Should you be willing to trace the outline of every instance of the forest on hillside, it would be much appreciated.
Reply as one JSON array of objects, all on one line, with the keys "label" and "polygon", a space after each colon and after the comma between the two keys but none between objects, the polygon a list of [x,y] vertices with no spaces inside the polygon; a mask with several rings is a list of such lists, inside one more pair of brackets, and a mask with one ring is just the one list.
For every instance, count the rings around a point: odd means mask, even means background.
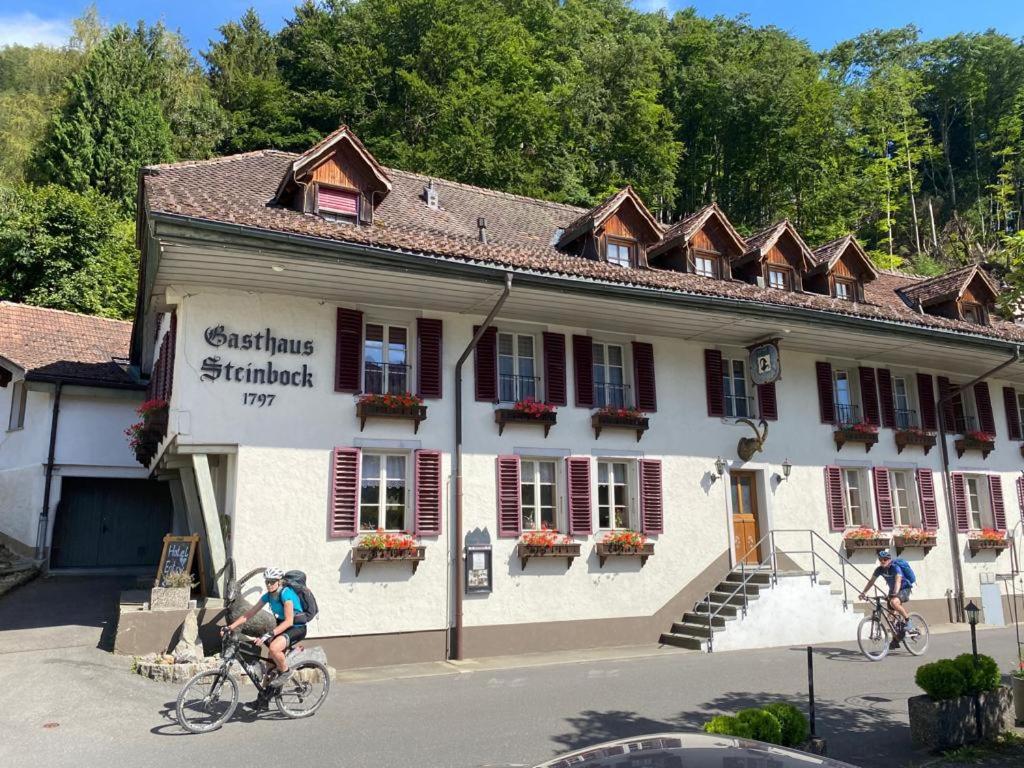
[{"label": "forest on hillside", "polygon": [[914,27],[871,31],[820,53],[778,27],[755,27],[743,18],[703,17],[693,11],[644,13],[619,0],[306,0],[274,35],[253,10],[221,28],[196,57],[179,34],[160,25],[104,26],[92,9],[79,19],[65,47],[0,47],[0,298],[115,317],[131,317],[137,280],[133,222],[138,167],[146,164],[208,157],[270,147],[301,151],[343,122],[349,124],[383,164],[472,184],[589,207],[622,185],[633,184],[658,218],[667,223],[716,200],[745,235],[788,216],[812,247],[854,231],[879,265],[929,275],[969,262],[985,261],[1013,285],[1023,284],[1024,236],[1019,233],[1024,196],[1024,43],[993,30],[924,41]]}]

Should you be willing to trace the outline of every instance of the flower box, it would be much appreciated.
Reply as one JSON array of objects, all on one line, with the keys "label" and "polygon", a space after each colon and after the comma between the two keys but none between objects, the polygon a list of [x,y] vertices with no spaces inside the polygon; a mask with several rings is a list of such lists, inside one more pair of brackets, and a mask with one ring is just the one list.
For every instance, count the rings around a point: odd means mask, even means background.
[{"label": "flower box", "polygon": [[504,427],[508,424],[542,425],[544,429],[544,437],[547,437],[551,427],[555,425],[557,420],[557,413],[553,410],[546,412],[534,413],[514,408],[501,408],[495,410],[495,421],[499,427],[499,436],[503,434]]},{"label": "flower box", "polygon": [[963,454],[969,450],[976,450],[981,452],[983,460],[994,450],[994,437],[980,433],[969,433],[953,441],[957,454],[958,458],[962,458]]},{"label": "flower box", "polygon": [[624,409],[606,409],[593,414],[591,418],[591,424],[595,434],[595,439],[599,438],[602,431],[606,428],[635,430],[636,438],[638,443],[645,432],[649,429],[649,419],[641,413]]},{"label": "flower box", "polygon": [[599,566],[603,568],[608,557],[640,557],[641,568],[644,566],[648,558],[654,554],[654,544],[650,542],[638,545],[633,545],[600,542],[596,544],[595,550],[599,560]]},{"label": "flower box", "polygon": [[516,551],[521,563],[521,568],[525,571],[528,560],[532,558],[567,558],[566,570],[570,567],[574,559],[581,555],[581,545],[577,543],[564,543],[549,545],[536,545],[520,542]]},{"label": "flower box", "polygon": [[363,565],[372,562],[412,562],[412,573],[416,572],[419,562],[425,560],[425,546],[416,546],[409,548],[400,548],[388,549],[357,546],[352,549],[352,559],[355,570],[355,574],[358,578]]},{"label": "flower box", "polygon": [[973,558],[980,551],[989,550],[1001,551],[1010,548],[1010,539],[1004,536],[1003,538],[987,537],[968,537],[969,550]]},{"label": "flower box", "polygon": [[874,445],[878,443],[879,436],[876,428],[869,425],[860,426],[857,425],[853,426],[845,426],[835,430],[834,435],[834,440],[838,451],[847,443],[860,443],[865,445],[865,451],[869,452]]},{"label": "flower box", "polygon": [[360,433],[364,430],[367,418],[381,418],[404,419],[414,422],[414,434],[418,432],[419,423],[427,418],[427,408],[416,395],[365,395],[357,403],[357,416],[360,421]]},{"label": "flower box", "polygon": [[937,439],[935,434],[918,430],[897,430],[894,434],[895,443],[897,447],[898,454],[902,453],[903,449],[909,446],[918,446],[923,447],[925,456],[936,445]]},{"label": "flower box", "polygon": [[857,534],[844,536],[843,540],[843,544],[848,556],[859,550],[871,550],[876,551],[890,547],[892,543],[889,537],[878,533],[872,533],[869,535],[861,535]]},{"label": "flower box", "polygon": [[937,545],[937,535],[930,532],[901,533],[898,529],[893,536],[893,545],[896,549],[897,556],[905,549],[910,548],[919,548],[923,549],[925,554]]}]

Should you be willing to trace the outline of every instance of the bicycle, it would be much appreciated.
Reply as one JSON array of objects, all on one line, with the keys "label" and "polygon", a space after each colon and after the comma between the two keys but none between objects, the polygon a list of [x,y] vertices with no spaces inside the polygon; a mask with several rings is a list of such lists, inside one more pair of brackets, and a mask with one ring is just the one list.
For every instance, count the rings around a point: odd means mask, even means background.
[{"label": "bicycle", "polygon": [[858,644],[862,653],[872,661],[880,661],[885,658],[892,646],[901,642],[910,654],[917,656],[924,654],[927,649],[929,641],[929,629],[927,623],[919,613],[911,613],[910,618],[914,625],[910,631],[906,631],[906,625],[902,618],[883,603],[883,597],[876,596],[868,599],[875,604],[871,615],[862,619],[858,626],[857,634]]},{"label": "bicycle", "polygon": [[232,715],[237,707],[239,696],[238,682],[230,671],[236,661],[255,686],[258,693],[257,712],[266,709],[272,697],[279,710],[289,718],[296,719],[312,716],[321,706],[329,693],[331,679],[325,665],[313,659],[297,659],[305,648],[300,644],[288,652],[288,659],[296,658],[293,675],[279,688],[270,685],[270,662],[260,659],[260,647],[248,640],[240,640],[234,632],[223,636],[220,667],[198,673],[184,685],[177,698],[176,711],[179,724],[192,733],[210,732],[222,726]]}]

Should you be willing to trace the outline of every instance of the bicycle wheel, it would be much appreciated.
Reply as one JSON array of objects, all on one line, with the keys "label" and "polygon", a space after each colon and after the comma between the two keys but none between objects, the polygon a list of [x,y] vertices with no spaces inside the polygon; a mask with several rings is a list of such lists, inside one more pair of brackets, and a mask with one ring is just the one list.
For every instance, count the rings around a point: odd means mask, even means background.
[{"label": "bicycle wheel", "polygon": [[218,670],[208,670],[197,674],[188,681],[182,689],[177,698],[176,709],[178,721],[181,726],[192,733],[203,733],[215,730],[230,718],[238,704],[239,692],[237,681],[230,675]]},{"label": "bicycle wheel", "polygon": [[321,663],[314,661],[305,661],[298,664],[293,675],[282,687],[275,697],[278,708],[288,717],[297,719],[311,716],[317,711],[327,697],[330,687],[330,678],[327,668]]},{"label": "bicycle wheel", "polygon": [[928,648],[929,640],[929,629],[926,621],[919,613],[911,613],[910,617],[913,630],[906,632],[902,642],[906,648],[912,655],[919,656],[924,654]]},{"label": "bicycle wheel", "polygon": [[858,644],[862,653],[869,659],[873,661],[880,661],[888,654],[891,638],[891,634],[886,624],[870,616],[863,618],[858,627],[857,634]]}]

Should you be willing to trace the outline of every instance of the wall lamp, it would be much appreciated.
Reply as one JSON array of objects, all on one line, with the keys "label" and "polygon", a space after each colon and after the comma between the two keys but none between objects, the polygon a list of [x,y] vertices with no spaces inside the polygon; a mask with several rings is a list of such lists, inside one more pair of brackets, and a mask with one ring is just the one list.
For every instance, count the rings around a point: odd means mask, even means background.
[{"label": "wall lamp", "polygon": [[775,474],[775,478],[778,483],[789,480],[792,468],[792,464],[788,458],[785,458],[781,465],[783,475]]},{"label": "wall lamp", "polygon": [[712,479],[713,482],[723,477],[726,467],[726,461],[720,456],[715,459],[715,475]]}]

